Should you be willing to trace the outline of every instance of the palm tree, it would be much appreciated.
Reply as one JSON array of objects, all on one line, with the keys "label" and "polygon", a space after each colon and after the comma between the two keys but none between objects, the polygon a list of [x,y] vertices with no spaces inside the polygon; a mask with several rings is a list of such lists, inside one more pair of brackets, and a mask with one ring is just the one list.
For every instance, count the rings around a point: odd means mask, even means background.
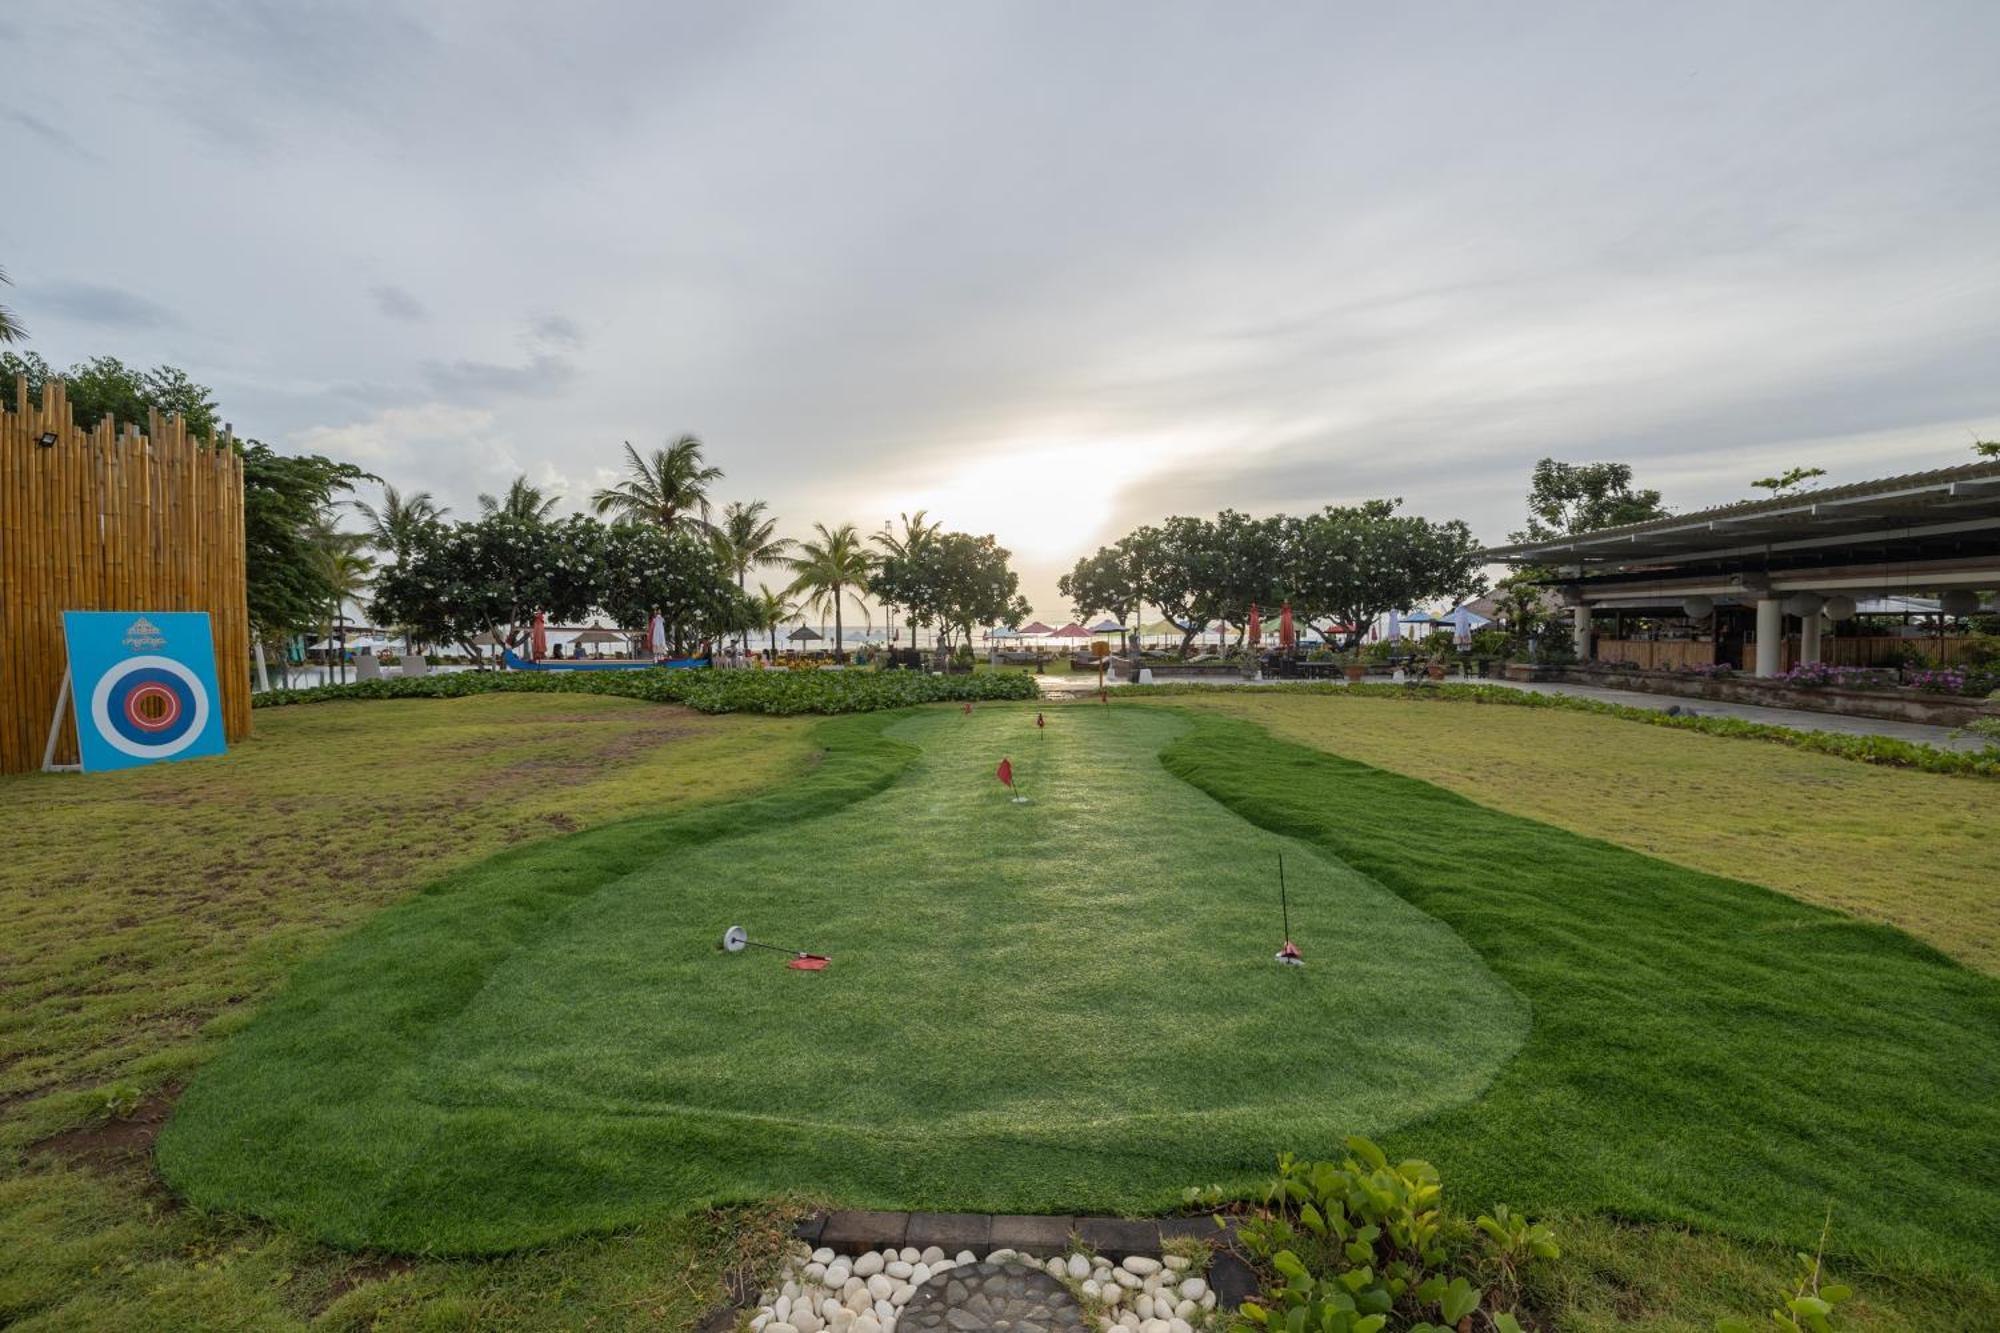
[{"label": "palm tree", "polygon": [[476,498],[482,514],[488,516],[500,514],[534,523],[546,522],[561,499],[559,495],[551,494],[531,482],[523,475],[513,481],[503,496],[497,497],[483,492]]},{"label": "palm tree", "polygon": [[[345,531],[337,528],[334,510],[329,507],[318,514],[310,528],[310,542],[317,573],[327,596],[326,615],[322,622],[322,640],[334,638],[336,629],[341,631],[339,637],[344,640],[346,604],[359,599],[371,583],[375,565],[374,559],[362,552],[369,539],[366,534]],[[339,660],[341,682],[346,680],[344,651]]]},{"label": "palm tree", "polygon": [[616,485],[596,492],[591,502],[597,515],[615,512],[621,518],[650,523],[670,531],[686,525],[705,532],[714,531],[709,522],[709,485],[723,477],[721,468],[703,464],[702,443],[695,435],[685,434],[645,458],[627,441],[624,445],[627,461],[627,478]]},{"label": "palm tree", "polygon": [[[0,344],[21,340],[26,337],[26,330],[6,307],[0,307]],[[4,270],[0,270],[0,284],[11,285],[11,281],[7,276]]]},{"label": "palm tree", "polygon": [[393,484],[383,483],[383,501],[379,507],[360,500],[348,502],[367,520],[367,536],[376,548],[399,557],[406,552],[411,542],[424,527],[442,518],[449,510],[437,505],[430,492],[420,491],[404,496]]},{"label": "palm tree", "polygon": [[750,596],[748,603],[752,618],[757,626],[767,630],[772,658],[776,658],[776,630],[780,624],[794,614],[794,609],[783,593],[773,592],[767,585],[760,583],[758,593]]},{"label": "palm tree", "polygon": [[[887,558],[901,558],[915,556],[926,543],[943,530],[941,522],[926,522],[927,510],[920,509],[913,515],[906,512],[899,515],[903,525],[903,534],[898,538],[888,522],[884,522],[882,531],[873,535],[870,540],[883,549]],[[912,620],[910,626],[912,632],[911,649],[916,651],[918,622]],[[894,632],[893,613],[890,614],[889,629]]]},{"label": "palm tree", "polygon": [[876,562],[851,522],[830,530],[822,523],[814,524],[819,539],[798,542],[795,554],[780,561],[796,575],[787,591],[789,595],[803,595],[809,605],[822,613],[830,604],[835,625],[834,652],[836,662],[845,662],[842,616],[844,598],[852,596],[858,606]]},{"label": "palm tree", "polygon": [[747,569],[757,565],[773,563],[789,553],[795,544],[791,539],[776,536],[776,519],[765,517],[768,506],[763,500],[745,503],[732,501],[724,509],[721,521],[714,529],[712,540],[717,553],[738,578],[740,591],[747,588]]},{"label": "palm tree", "polygon": [[721,522],[712,531],[711,540],[718,557],[726,567],[736,573],[740,591],[747,591],[747,572],[750,567],[774,562],[788,553],[794,544],[790,539],[776,536],[776,519],[765,517],[767,506],[761,499],[747,503],[732,501],[724,509]]}]

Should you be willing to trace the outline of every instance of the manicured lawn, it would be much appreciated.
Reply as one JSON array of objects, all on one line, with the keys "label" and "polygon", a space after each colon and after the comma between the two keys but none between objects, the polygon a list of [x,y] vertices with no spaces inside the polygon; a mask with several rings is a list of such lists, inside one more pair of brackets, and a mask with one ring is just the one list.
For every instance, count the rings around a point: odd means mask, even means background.
[{"label": "manicured lawn", "polygon": [[[104,1125],[107,1101],[140,1100],[195,1070],[296,965],[336,935],[445,872],[501,850],[645,811],[669,810],[770,786],[809,766],[808,723],[786,719],[712,716],[606,697],[521,696],[320,706],[257,713],[255,739],[222,758],[113,774],[0,778],[8,854],[0,869],[0,1325],[139,1329],[291,1326],[369,1264],[257,1226],[172,1207],[144,1156],[93,1152],[89,1166],[26,1146],[53,1134]],[[331,1313],[386,1309],[390,1325],[453,1311],[477,1313],[482,1326],[524,1324],[593,1304],[696,1314],[711,1297],[741,1228],[694,1216],[606,1241],[565,1246],[563,1260],[524,1258],[479,1271],[427,1262],[344,1295]]]},{"label": "manicured lawn", "polygon": [[1730,741],[1577,712],[1268,691],[1187,695],[1172,702],[1249,719],[1281,737],[1439,785],[1488,806],[1600,838],[1693,868],[1744,880],[1868,919],[1894,924],[1980,971],[2000,972],[2000,783],[1873,766],[1756,741]]},{"label": "manicured lawn", "polygon": [[[191,1088],[160,1146],[167,1178],[202,1205],[259,1212],[337,1242],[450,1252],[510,1248],[707,1203],[804,1190],[856,1204],[1011,1211],[1144,1210],[1172,1206],[1187,1183],[1265,1165],[1278,1148],[1388,1129],[1475,1099],[1526,1035],[1526,1009],[1451,932],[1342,866],[1262,832],[1164,773],[1156,757],[1187,725],[1167,711],[1068,711],[1037,733],[1033,709],[1001,707],[823,724],[826,759],[811,779],[720,816],[641,821],[503,859],[385,914],[314,965]],[[811,944],[836,960],[824,975],[793,973],[767,953],[732,958],[715,951],[723,927],[740,921],[759,939]],[[1293,926],[1315,939],[1313,968],[1277,968],[1276,861],[1283,848],[1298,901]],[[1012,805],[991,772],[1009,754],[1032,802]]]}]

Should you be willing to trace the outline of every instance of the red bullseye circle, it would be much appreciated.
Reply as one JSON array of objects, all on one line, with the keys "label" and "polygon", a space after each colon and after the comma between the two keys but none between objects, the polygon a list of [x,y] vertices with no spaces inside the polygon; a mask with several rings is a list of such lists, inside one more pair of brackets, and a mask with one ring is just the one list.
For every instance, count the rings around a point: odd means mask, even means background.
[{"label": "red bullseye circle", "polygon": [[[147,732],[160,732],[172,727],[180,716],[181,704],[175,693],[161,685],[148,683],[133,689],[126,697],[123,710],[128,721],[137,728]],[[159,709],[157,715],[148,716],[143,706],[158,701]]]}]

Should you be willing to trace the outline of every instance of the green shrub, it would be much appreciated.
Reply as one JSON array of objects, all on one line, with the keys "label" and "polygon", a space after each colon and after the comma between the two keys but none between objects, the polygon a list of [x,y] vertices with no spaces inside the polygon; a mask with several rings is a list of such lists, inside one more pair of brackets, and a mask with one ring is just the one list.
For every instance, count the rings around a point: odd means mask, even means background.
[{"label": "green shrub", "polygon": [[1500,1206],[1471,1228],[1448,1226],[1439,1174],[1431,1162],[1415,1159],[1392,1163],[1376,1144],[1359,1136],[1347,1139],[1349,1154],[1342,1162],[1300,1162],[1285,1154],[1266,1196],[1266,1212],[1239,1227],[1238,1238],[1269,1279],[1263,1298],[1243,1303],[1238,1327],[1270,1333],[1372,1333],[1392,1326],[1415,1333],[1444,1333],[1485,1312],[1479,1327],[1514,1333],[1520,1328],[1510,1307],[1518,1297],[1520,1269],[1534,1260],[1559,1257],[1552,1231]]},{"label": "green shrub", "polygon": [[830,671],[742,671],[641,669],[626,671],[523,672],[466,672],[266,692],[252,696],[255,707],[276,707],[343,700],[457,698],[486,693],[575,693],[608,695],[683,705],[711,714],[745,712],[778,715],[858,713],[935,702],[1033,699],[1038,693],[1032,677],[1013,672],[939,677],[916,672]]}]

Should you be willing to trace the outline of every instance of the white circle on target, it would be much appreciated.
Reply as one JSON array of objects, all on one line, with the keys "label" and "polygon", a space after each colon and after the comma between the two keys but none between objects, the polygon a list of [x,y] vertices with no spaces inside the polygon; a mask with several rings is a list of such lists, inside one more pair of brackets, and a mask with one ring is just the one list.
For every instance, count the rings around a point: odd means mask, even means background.
[{"label": "white circle on target", "polygon": [[[199,676],[184,664],[164,656],[147,655],[131,658],[113,667],[100,678],[93,692],[90,707],[91,719],[101,739],[124,754],[143,759],[161,759],[171,757],[194,743],[204,731],[210,710],[209,696]],[[186,729],[175,739],[155,744],[134,741],[120,733],[111,721],[110,700],[113,690],[128,676],[148,668],[159,669],[177,678],[187,687],[192,705],[192,717]]]}]

